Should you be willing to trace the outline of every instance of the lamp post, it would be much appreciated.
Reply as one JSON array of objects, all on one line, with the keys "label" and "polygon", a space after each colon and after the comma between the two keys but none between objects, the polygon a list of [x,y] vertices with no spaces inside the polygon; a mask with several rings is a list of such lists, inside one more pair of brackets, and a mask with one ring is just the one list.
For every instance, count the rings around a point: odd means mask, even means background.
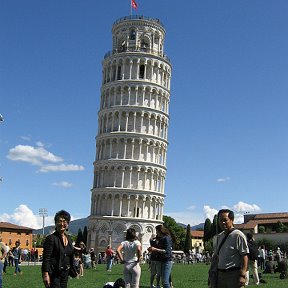
[{"label": "lamp post", "polygon": [[43,229],[42,233],[44,237],[45,218],[46,216],[47,218],[48,214],[47,212],[49,211],[45,208],[40,208],[39,210],[39,214],[43,219]]}]

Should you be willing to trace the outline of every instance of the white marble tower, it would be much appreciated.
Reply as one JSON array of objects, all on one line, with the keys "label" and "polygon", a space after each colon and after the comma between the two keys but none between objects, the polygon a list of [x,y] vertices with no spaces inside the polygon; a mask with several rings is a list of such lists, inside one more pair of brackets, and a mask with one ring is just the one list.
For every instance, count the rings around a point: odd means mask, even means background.
[{"label": "white marble tower", "polygon": [[105,55],[102,64],[103,81],[102,79],[100,110],[98,114],[98,134],[96,138],[96,158],[94,164],[94,180],[91,198],[91,210],[88,227],[88,247],[93,247],[97,252],[104,251],[109,243],[115,249],[124,238],[124,231],[131,226],[136,229],[144,251],[149,245],[149,239],[152,233],[155,233],[155,226],[162,223],[164,200],[164,190],[166,173],[167,139],[169,119],[171,64],[164,52],[165,29],[159,20],[136,15],[132,15],[120,19],[115,22],[112,29],[113,41],[112,50]]}]

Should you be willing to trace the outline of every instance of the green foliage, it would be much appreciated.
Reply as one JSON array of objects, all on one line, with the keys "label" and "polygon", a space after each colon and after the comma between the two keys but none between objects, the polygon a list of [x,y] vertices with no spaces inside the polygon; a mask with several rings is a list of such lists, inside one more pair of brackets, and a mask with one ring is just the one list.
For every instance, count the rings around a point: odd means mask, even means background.
[{"label": "green foliage", "polygon": [[284,224],[283,231],[284,233],[288,232],[288,226]]},{"label": "green foliage", "polygon": [[258,231],[258,232],[262,234],[265,233],[265,229],[266,230],[264,226],[259,226]]},{"label": "green foliage", "polygon": [[280,221],[278,221],[275,226],[275,231],[278,233],[282,233],[284,231],[284,227],[285,227],[283,223]]},{"label": "green foliage", "polygon": [[163,219],[165,225],[169,230],[171,234],[173,242],[173,249],[176,250],[182,250],[184,249],[185,239],[185,229],[179,225],[177,223],[172,217],[166,216],[164,214]]},{"label": "green foliage", "polygon": [[77,237],[76,235],[69,234],[70,238],[71,238],[72,242],[76,243]]},{"label": "green foliage", "polygon": [[277,247],[277,243],[275,241],[265,238],[261,238],[262,239],[258,239],[256,242],[258,246],[264,245],[266,250],[272,250],[272,251],[276,249]]},{"label": "green foliage", "polygon": [[212,226],[212,224],[209,218],[206,218],[204,225],[204,240],[203,238],[204,243],[208,241],[211,237],[212,231],[211,232]]},{"label": "green foliage", "polygon": [[206,252],[207,250],[210,254],[211,256],[213,252],[213,238],[210,239],[206,242],[204,242],[204,246]]},{"label": "green foliage", "polygon": [[211,238],[221,232],[219,231],[221,230],[218,224],[218,216],[216,215],[214,215],[213,221],[211,229],[211,233],[210,238]]},{"label": "green foliage", "polygon": [[83,230],[83,241],[85,244],[86,246],[87,244],[87,242],[88,230],[86,225]]},{"label": "green foliage", "polygon": [[271,233],[272,232],[272,228],[270,227],[266,227],[266,233]]},{"label": "green foliage", "polygon": [[266,250],[270,250],[275,251],[279,246],[281,250],[282,251],[288,251],[288,242],[278,242],[265,238],[260,238],[262,239],[258,239],[256,242],[258,246],[264,245]]},{"label": "green foliage", "polygon": [[192,245],[191,232],[191,228],[189,223],[186,228],[186,234],[184,247],[183,251],[186,253],[190,253],[188,252],[192,250]]},{"label": "green foliage", "polygon": [[204,226],[204,247],[207,252],[208,250],[210,254],[211,253],[213,252],[213,242],[212,240],[215,235],[219,233],[220,233],[221,230],[218,224],[218,216],[217,214],[215,215],[214,216],[212,224],[209,218],[206,218]]},{"label": "green foliage", "polygon": [[37,234],[36,237],[34,234],[33,239],[33,247],[39,248],[43,247],[43,243],[46,237],[41,234]]},{"label": "green foliage", "polygon": [[81,229],[79,227],[77,237],[75,245],[78,246],[79,246],[79,244],[82,240],[84,243],[83,238],[83,234]]}]

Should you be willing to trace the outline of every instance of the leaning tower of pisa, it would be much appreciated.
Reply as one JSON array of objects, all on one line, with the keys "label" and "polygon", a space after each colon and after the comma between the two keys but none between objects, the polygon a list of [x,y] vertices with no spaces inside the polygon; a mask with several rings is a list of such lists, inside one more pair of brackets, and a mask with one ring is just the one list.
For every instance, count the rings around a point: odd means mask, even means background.
[{"label": "leaning tower of pisa", "polygon": [[109,244],[115,249],[124,238],[124,234],[127,228],[132,227],[136,230],[143,247],[143,252],[148,247],[151,234],[155,232],[155,226],[162,223],[164,200],[164,190],[166,173],[167,139],[169,119],[171,64],[164,51],[165,28],[158,19],[153,19],[142,16],[133,15],[119,19],[113,25],[112,31],[113,41],[112,50],[105,55],[102,64],[102,80],[100,109],[98,115],[98,133],[96,139],[96,158],[94,164],[94,180],[91,197],[91,209],[88,227],[88,246],[101,253]]}]

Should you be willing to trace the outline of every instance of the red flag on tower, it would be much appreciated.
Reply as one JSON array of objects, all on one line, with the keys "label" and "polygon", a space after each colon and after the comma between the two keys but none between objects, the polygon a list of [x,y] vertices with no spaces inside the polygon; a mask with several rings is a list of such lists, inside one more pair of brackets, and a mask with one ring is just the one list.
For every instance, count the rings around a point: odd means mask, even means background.
[{"label": "red flag on tower", "polygon": [[131,0],[131,6],[135,9],[139,8],[138,7],[138,6],[135,0]]}]

